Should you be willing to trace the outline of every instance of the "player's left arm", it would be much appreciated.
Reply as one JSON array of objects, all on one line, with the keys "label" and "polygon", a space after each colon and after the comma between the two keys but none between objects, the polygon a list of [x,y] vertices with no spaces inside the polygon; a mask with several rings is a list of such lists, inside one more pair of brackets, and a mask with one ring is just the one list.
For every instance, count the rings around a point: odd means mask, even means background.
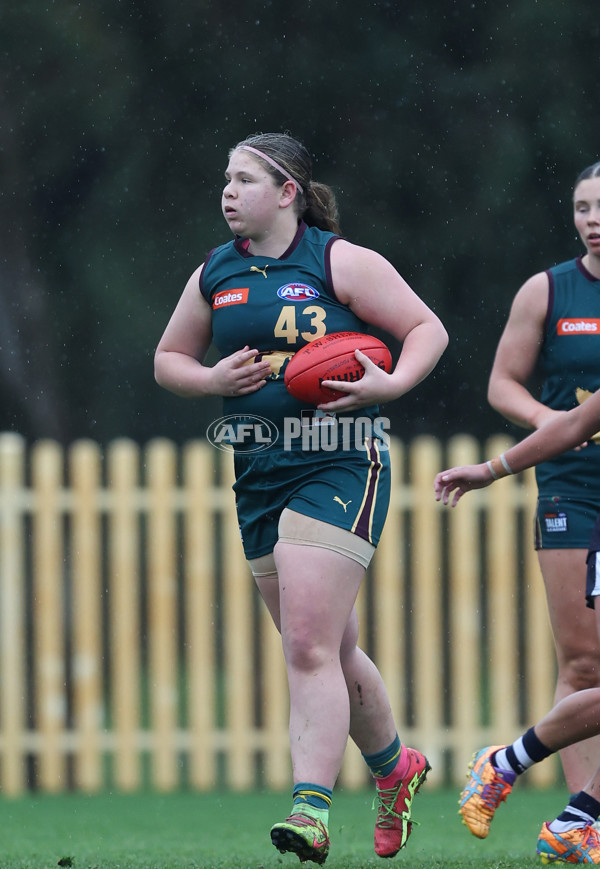
[{"label": "player's left arm", "polygon": [[448,338],[447,332],[437,316],[410,287],[387,259],[372,250],[360,247],[340,239],[331,248],[332,279],[337,298],[365,322],[384,330],[402,343],[402,348],[395,370],[388,375],[357,350],[357,358],[365,368],[365,376],[353,384],[336,385],[346,396],[322,406],[332,410],[349,409],[395,399],[406,393],[424,379],[433,369],[447,346]]},{"label": "player's left arm", "polygon": [[[568,411],[560,411],[533,433],[504,452],[505,468],[514,474],[560,455],[564,451],[586,445],[586,441],[594,435],[600,426],[600,389],[578,406]],[[488,461],[479,464],[451,468],[438,473],[434,481],[434,490],[436,499],[455,507],[462,495],[471,490],[486,487],[499,477],[493,474]],[[496,472],[505,477],[502,460],[494,459],[490,464],[496,464]],[[455,496],[450,501],[450,496],[453,491]]]}]

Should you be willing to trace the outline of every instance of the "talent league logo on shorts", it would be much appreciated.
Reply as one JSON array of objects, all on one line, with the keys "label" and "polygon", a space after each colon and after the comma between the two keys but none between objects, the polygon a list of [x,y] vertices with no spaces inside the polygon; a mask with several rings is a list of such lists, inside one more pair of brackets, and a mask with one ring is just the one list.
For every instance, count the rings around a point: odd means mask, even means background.
[{"label": "talent league logo on shorts", "polygon": [[276,426],[269,420],[259,416],[248,414],[231,414],[216,420],[207,428],[207,438],[210,443],[217,448],[229,452],[235,449],[249,453],[264,451],[275,444],[279,437],[279,432]]},{"label": "talent league logo on shorts", "polygon": [[319,292],[308,285],[301,283],[291,283],[283,286],[277,290],[277,294],[280,298],[288,301],[299,302],[315,299],[319,297]]},{"label": "talent league logo on shorts", "polygon": [[246,287],[220,291],[215,294],[212,301],[212,308],[215,310],[227,306],[237,304],[243,304],[247,303],[248,299],[249,288]]},{"label": "talent league logo on shorts", "polygon": [[566,532],[568,529],[567,515],[562,511],[545,513],[544,516],[545,529],[547,533]]}]

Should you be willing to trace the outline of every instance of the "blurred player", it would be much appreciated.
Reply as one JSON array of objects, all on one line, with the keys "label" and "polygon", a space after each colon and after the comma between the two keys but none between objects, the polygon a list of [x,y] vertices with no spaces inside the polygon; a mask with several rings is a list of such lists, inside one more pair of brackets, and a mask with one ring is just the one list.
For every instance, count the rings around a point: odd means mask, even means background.
[{"label": "blurred player", "polygon": [[[470,767],[469,781],[460,798],[460,811],[463,821],[474,835],[484,839],[488,834],[495,811],[510,793],[517,776],[553,753],[600,733],[600,687],[572,693],[563,699],[539,722],[511,745],[486,747],[477,752]],[[556,416],[541,428],[501,455],[483,463],[452,468],[441,472],[434,479],[435,498],[454,507],[466,492],[491,485],[494,481],[552,458],[569,449],[581,449],[600,428],[600,392],[595,392],[586,402],[569,412]],[[544,824],[538,838],[537,851],[543,862],[600,863],[600,839],[593,825],[600,813],[600,767],[585,784],[582,790],[574,794],[565,808],[553,821]],[[594,607],[594,599],[600,592],[600,516],[593,529],[588,559],[586,593],[589,606]],[[600,607],[595,614],[600,619]]]},{"label": "blurred player", "polygon": [[[584,255],[531,276],[516,294],[507,323],[499,343],[489,382],[488,401],[509,420],[526,428],[539,428],[555,416],[572,408],[600,387],[600,162],[586,168],[575,181],[573,196],[574,223],[585,248]],[[593,618],[582,606],[586,555],[595,518],[600,508],[600,448],[594,445],[583,451],[564,453],[536,467],[538,498],[535,543],[546,592],[549,614],[557,655],[558,669],[555,702],[573,692],[600,685],[600,641]],[[600,763],[600,739],[576,745],[560,752],[568,789],[575,793],[588,780],[590,764]],[[545,377],[540,401],[533,397],[527,385],[538,363]]]}]

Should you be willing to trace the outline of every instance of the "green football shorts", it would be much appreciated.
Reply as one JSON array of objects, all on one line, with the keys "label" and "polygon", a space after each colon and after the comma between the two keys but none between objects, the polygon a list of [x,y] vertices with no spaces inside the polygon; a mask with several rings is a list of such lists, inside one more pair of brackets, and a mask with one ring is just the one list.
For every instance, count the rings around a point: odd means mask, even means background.
[{"label": "green football shorts", "polygon": [[584,498],[564,498],[560,496],[541,496],[538,498],[535,528],[535,546],[536,550],[545,549],[561,549],[565,548],[582,549],[588,549],[592,530],[599,511],[599,504],[598,499],[593,500]]},{"label": "green football shorts", "polygon": [[236,452],[234,458],[236,480],[234,487],[239,525],[246,559],[254,559],[272,552],[278,538],[278,524],[281,513],[286,507],[296,512],[350,531],[377,547],[388,511],[390,495],[390,453],[378,439],[372,439],[367,449],[340,450],[335,452],[270,450],[252,454]]}]

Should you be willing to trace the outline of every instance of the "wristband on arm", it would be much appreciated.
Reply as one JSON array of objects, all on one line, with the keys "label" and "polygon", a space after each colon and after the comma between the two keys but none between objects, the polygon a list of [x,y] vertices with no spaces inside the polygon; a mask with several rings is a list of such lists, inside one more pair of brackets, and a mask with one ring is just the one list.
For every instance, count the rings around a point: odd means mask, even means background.
[{"label": "wristband on arm", "polygon": [[504,453],[499,456],[486,462],[486,464],[491,475],[494,480],[498,480],[513,473]]}]

